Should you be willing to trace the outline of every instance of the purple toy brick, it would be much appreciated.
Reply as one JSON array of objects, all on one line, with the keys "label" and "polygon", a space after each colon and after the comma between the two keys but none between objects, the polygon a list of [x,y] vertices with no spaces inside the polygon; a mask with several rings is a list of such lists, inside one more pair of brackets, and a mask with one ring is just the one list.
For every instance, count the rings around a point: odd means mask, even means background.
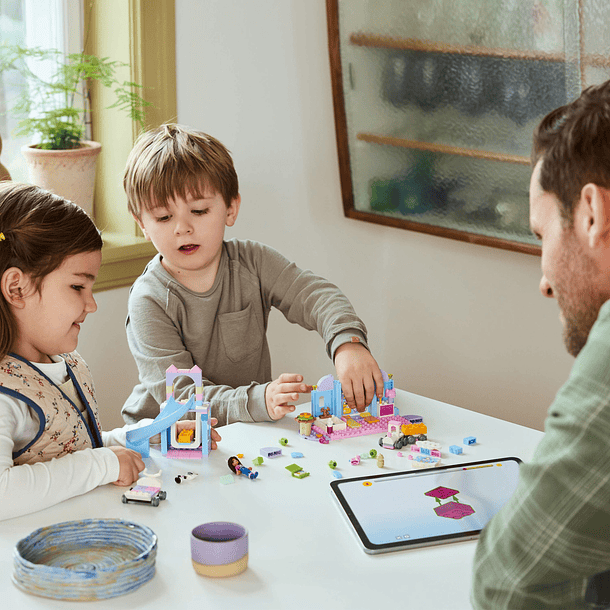
[{"label": "purple toy brick", "polygon": [[268,458],[273,458],[278,457],[282,455],[282,449],[277,447],[266,447],[260,449],[260,454],[265,457]]},{"label": "purple toy brick", "polygon": [[435,513],[440,517],[455,519],[460,519],[469,516],[475,512],[473,508],[469,505],[451,501],[439,506],[434,509]]}]

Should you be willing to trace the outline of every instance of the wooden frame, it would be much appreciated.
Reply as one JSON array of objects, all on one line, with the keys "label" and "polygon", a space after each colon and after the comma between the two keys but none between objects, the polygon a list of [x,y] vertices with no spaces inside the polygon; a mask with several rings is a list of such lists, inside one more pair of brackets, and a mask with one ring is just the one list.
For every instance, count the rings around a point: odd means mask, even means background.
[{"label": "wooden frame", "polygon": [[[124,78],[142,86],[141,94],[154,105],[146,113],[148,129],[177,119],[177,106],[175,58],[175,0],[104,0],[103,2],[85,3],[85,16],[87,39],[86,50],[102,57],[109,56],[130,65]],[[94,289],[99,291],[132,285],[156,252],[154,246],[143,237],[136,223],[127,210],[127,201],[122,185],[122,176],[126,159],[138,134],[139,127],[122,113],[108,107],[111,103],[103,87],[93,89],[93,137],[103,143],[103,150],[98,162],[96,181],[94,210],[95,220],[103,235],[102,264]]]},{"label": "wooden frame", "polygon": [[[459,240],[539,256],[541,252],[540,246],[456,229],[436,226],[404,218],[390,217],[373,212],[363,211],[355,209],[347,126],[341,57],[339,22],[339,0],[326,0],[328,36],[334,111],[344,212],[346,217],[365,221]],[[409,39],[398,40],[394,38],[359,33],[350,35],[350,43],[354,45],[409,50],[519,59],[533,59],[562,62],[566,60],[563,55],[538,52],[530,54],[525,52],[469,46],[429,44]],[[428,143],[361,132],[356,135],[358,140],[375,144],[463,156],[478,159],[486,159],[529,166],[529,157],[476,150],[438,144]],[[590,57],[591,64],[599,59]]]}]

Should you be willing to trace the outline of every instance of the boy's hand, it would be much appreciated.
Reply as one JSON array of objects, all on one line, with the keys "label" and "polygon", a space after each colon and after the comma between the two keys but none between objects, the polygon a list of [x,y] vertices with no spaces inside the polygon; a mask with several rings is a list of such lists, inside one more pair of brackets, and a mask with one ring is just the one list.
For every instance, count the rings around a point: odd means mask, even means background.
[{"label": "boy's hand", "polygon": [[335,351],[335,365],[338,379],[341,383],[344,396],[349,408],[355,408],[361,413],[370,404],[376,393],[379,400],[383,397],[384,383],[382,375],[377,363],[367,348],[357,342],[343,344]]},{"label": "boy's hand", "polygon": [[133,450],[120,446],[112,446],[108,448],[114,452],[119,460],[120,469],[119,478],[113,483],[118,486],[128,486],[137,481],[139,473],[146,467],[139,453]]},{"label": "boy's hand", "polygon": [[299,400],[301,393],[310,393],[313,388],[309,385],[305,384],[301,375],[295,374],[283,373],[278,378],[267,385],[265,393],[265,399],[268,413],[272,420],[278,420],[282,418],[290,412],[294,411],[295,407],[289,403]]},{"label": "boy's hand", "polygon": [[210,418],[209,422],[211,427],[212,427],[211,432],[211,446],[212,450],[217,450],[217,442],[221,441],[221,437],[217,431],[213,428],[218,424],[218,420],[215,418]]},{"label": "boy's hand", "polygon": [[[209,421],[212,428],[211,433],[211,446],[212,450],[217,449],[217,442],[221,440],[219,433],[212,427],[218,424],[218,420],[212,417]],[[195,429],[195,420],[179,420],[176,424],[178,434],[185,429]],[[150,442],[152,444],[161,444],[161,438],[160,433],[151,437]]]}]

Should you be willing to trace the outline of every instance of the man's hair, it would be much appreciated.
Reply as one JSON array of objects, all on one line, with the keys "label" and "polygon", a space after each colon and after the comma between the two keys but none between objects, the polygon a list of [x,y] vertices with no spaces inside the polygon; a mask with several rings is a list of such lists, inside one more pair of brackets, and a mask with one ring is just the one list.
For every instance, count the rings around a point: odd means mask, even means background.
[{"label": "man's hair", "polygon": [[534,166],[541,158],[540,185],[544,191],[554,194],[559,200],[559,210],[565,226],[572,226],[575,207],[579,200],[582,189],[589,182],[605,188],[610,188],[610,80],[602,84],[585,89],[577,100],[554,110],[545,116],[535,130],[531,161]]},{"label": "man's hair", "polygon": [[238,179],[230,153],[221,142],[206,134],[181,125],[169,123],[140,135],[128,157],[123,182],[128,201],[128,209],[136,218],[140,218],[143,209],[151,210],[157,207],[165,207],[170,200],[177,196],[185,200],[189,196],[202,199],[208,188],[221,195],[228,207],[239,194]]},{"label": "man's hair", "polygon": [[[82,208],[71,202],[36,186],[11,182],[0,182],[0,278],[8,268],[17,267],[31,279],[35,288],[39,293],[44,278],[61,266],[66,258],[73,255],[101,250],[103,243],[101,235],[93,222]],[[11,308],[6,300],[0,296],[0,358],[5,356],[11,349],[17,336],[17,327]]]}]

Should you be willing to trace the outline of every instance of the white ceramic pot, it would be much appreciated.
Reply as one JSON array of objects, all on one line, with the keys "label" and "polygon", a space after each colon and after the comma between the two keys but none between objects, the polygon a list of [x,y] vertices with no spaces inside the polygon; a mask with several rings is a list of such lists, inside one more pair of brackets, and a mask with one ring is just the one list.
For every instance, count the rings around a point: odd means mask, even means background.
[{"label": "white ceramic pot", "polygon": [[101,151],[101,144],[93,141],[81,141],[81,148],[64,150],[46,150],[37,148],[33,145],[23,146],[21,150],[26,160],[30,182],[74,202],[80,206],[93,218],[93,198],[97,157]]}]

